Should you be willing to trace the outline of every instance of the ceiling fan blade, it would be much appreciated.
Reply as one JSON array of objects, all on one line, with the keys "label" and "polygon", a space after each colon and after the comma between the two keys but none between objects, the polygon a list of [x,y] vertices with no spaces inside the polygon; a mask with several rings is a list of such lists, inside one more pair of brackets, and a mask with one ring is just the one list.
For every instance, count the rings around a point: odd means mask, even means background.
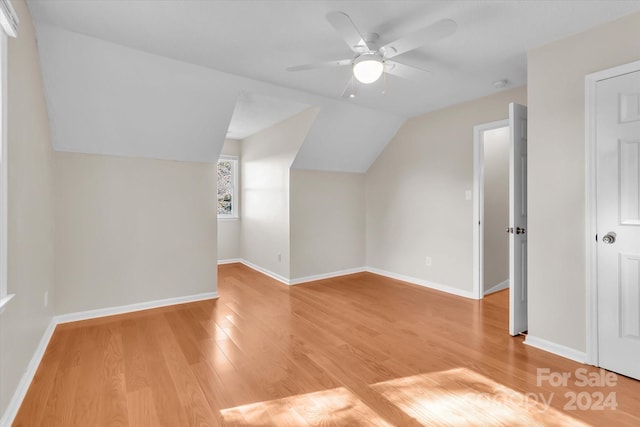
[{"label": "ceiling fan blade", "polygon": [[411,66],[393,61],[385,61],[385,72],[396,76],[401,77],[406,79],[415,80],[423,79],[431,75],[430,71]]},{"label": "ceiling fan blade", "polygon": [[326,17],[329,22],[342,37],[350,48],[352,50],[357,53],[367,52],[371,50],[362,36],[348,15],[339,11],[332,11],[327,14]]},{"label": "ceiling fan blade", "polygon": [[309,70],[344,66],[352,64],[352,59],[343,59],[341,60],[337,60],[318,63],[298,65],[296,66],[291,66],[286,68],[287,71],[304,71]]},{"label": "ceiling fan blade", "polygon": [[455,33],[457,29],[457,23],[450,19],[445,19],[436,22],[433,24],[390,43],[380,48],[380,52],[384,55],[385,58],[390,58],[415,49],[420,47],[427,43],[442,39]]},{"label": "ceiling fan blade", "polygon": [[357,82],[353,76],[351,76],[351,77],[343,92],[341,96],[344,98],[350,98],[352,99],[356,97],[358,90],[359,86],[358,86]]}]

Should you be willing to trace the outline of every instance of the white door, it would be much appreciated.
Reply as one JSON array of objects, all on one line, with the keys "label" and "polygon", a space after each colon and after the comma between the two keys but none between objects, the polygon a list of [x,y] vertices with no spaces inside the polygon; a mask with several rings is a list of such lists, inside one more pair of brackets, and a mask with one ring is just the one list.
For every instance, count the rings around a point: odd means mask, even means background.
[{"label": "white door", "polygon": [[599,81],[596,87],[596,184],[597,252],[598,350],[600,366],[625,375],[640,379],[640,70],[620,76]]},{"label": "white door", "polygon": [[509,183],[510,198],[509,217],[509,297],[509,332],[512,336],[528,330],[527,299],[527,236],[526,232],[527,226],[527,107],[512,102],[509,106],[510,134],[510,160]]}]

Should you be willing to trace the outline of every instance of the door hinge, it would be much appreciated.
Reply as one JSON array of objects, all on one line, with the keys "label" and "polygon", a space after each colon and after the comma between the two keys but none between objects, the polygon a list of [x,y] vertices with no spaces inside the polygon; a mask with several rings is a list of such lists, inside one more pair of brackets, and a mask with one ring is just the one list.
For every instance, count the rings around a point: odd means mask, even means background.
[{"label": "door hinge", "polygon": [[598,234],[596,234],[595,236],[595,240],[597,243],[598,239]]}]

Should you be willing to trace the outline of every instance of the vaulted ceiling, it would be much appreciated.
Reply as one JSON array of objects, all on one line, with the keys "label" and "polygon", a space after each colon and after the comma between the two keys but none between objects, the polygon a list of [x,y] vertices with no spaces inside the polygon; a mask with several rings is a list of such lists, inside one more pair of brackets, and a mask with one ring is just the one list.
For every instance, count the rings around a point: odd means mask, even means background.
[{"label": "vaulted ceiling", "polygon": [[[640,10],[640,1],[592,0],[520,1],[282,1],[74,0],[28,0],[38,33],[41,60],[55,147],[60,150],[208,162],[216,159],[226,134],[240,138],[310,106],[321,107],[318,117],[296,160],[296,167],[364,172],[406,118],[496,92],[491,82],[507,78],[507,88],[526,84],[526,54],[528,50]],[[353,57],[353,53],[325,18],[333,9],[346,12],[362,33],[378,33],[383,44],[445,18],[454,20],[459,27],[453,35],[394,58],[401,62],[432,71],[424,78],[407,80],[392,76],[358,90],[356,99],[345,99],[341,95],[350,78],[350,66],[298,72],[285,71],[287,66]]]}]

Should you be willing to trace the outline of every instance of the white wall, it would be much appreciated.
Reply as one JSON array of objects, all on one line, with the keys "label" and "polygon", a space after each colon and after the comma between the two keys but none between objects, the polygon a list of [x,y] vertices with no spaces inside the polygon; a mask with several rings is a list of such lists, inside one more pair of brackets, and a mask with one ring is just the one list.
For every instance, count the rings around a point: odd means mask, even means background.
[{"label": "white wall", "polygon": [[[473,188],[473,126],[507,118],[509,101],[526,104],[526,89],[521,87],[409,119],[366,173],[366,256],[367,266],[449,287],[471,296],[472,290],[472,201],[465,200],[465,191]],[[432,257],[432,266],[426,267],[425,256]]]},{"label": "white wall", "polygon": [[289,171],[295,157],[318,113],[318,109],[310,108],[242,141],[241,172],[242,187],[241,194],[241,213],[242,217],[241,236],[241,258],[285,279],[290,277]]},{"label": "white wall", "polygon": [[529,98],[528,202],[529,300],[529,335],[580,351],[586,351],[586,325],[585,198],[585,75],[640,59],[640,14],[634,14],[614,22],[531,51],[528,58]]},{"label": "white wall", "polygon": [[509,223],[509,127],[484,131],[483,148],[484,160],[483,164],[484,180],[484,248],[483,252],[484,260],[483,271],[484,275],[483,282],[485,291],[500,284],[509,278],[509,238],[505,230]]},{"label": "white wall", "polygon": [[[53,315],[52,299],[54,292],[54,252],[53,248],[54,230],[52,211],[53,165],[48,116],[44,100],[43,85],[34,33],[28,8],[22,0],[12,2],[20,19],[19,38],[8,41],[8,158],[9,162],[8,203],[8,250],[9,254],[8,273],[8,292],[17,294],[0,316],[0,419],[5,411]],[[49,307],[44,307],[44,292],[49,292]]]},{"label": "white wall", "polygon": [[[233,260],[239,259],[241,254],[240,247],[241,218],[238,219],[223,219],[217,221],[217,257],[218,261]],[[222,148],[221,155],[234,156],[240,158],[241,154],[241,140],[226,139]],[[240,178],[237,186],[241,186]],[[242,203],[240,203],[240,209],[242,209]],[[241,164],[238,161],[238,166]]]},{"label": "white wall", "polygon": [[55,157],[56,291],[55,303],[56,313],[61,314],[217,291],[216,220],[216,164],[193,163],[56,152]]},{"label": "white wall", "polygon": [[365,232],[364,219],[365,215],[364,174],[327,172],[292,169],[290,174],[291,242],[291,278],[295,279],[365,267]]}]

